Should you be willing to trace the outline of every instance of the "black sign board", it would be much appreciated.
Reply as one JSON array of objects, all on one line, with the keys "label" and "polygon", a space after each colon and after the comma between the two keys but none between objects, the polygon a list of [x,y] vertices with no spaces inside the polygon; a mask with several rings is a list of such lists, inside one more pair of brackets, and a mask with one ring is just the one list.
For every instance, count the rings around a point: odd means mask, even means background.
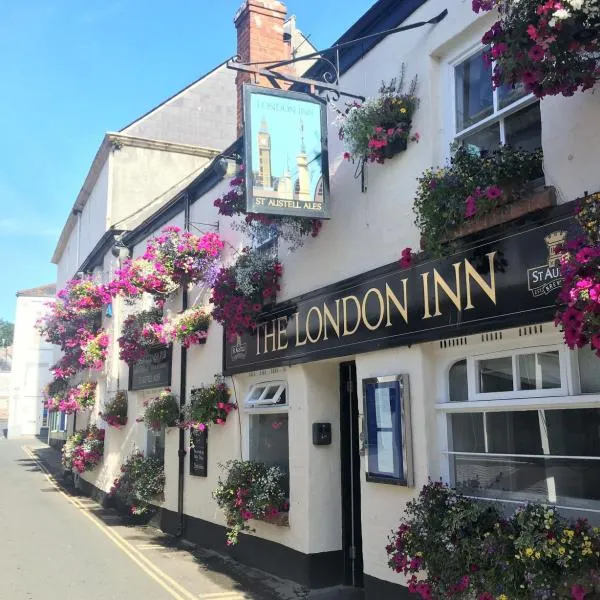
[{"label": "black sign board", "polygon": [[475,333],[496,328],[505,328],[550,320],[555,312],[555,299],[562,282],[558,257],[554,249],[577,231],[576,221],[564,207],[560,207],[538,224],[514,229],[505,228],[501,237],[491,238],[442,260],[426,260],[404,270],[395,263],[327,287],[278,305],[262,316],[255,331],[239,337],[225,346],[224,373],[231,374],[358,353]]},{"label": "black sign board", "polygon": [[202,431],[197,429],[191,429],[190,458],[190,474],[196,476],[207,477],[207,444],[208,430],[206,429]]},{"label": "black sign board", "polygon": [[246,212],[328,219],[330,215],[327,140],[327,113],[325,104],[310,95],[278,89],[270,89],[258,86],[244,85],[244,126],[246,177]]},{"label": "black sign board", "polygon": [[149,350],[147,357],[130,366],[129,375],[129,390],[139,390],[162,387],[167,387],[171,385],[171,373],[172,351],[171,346],[155,346]]}]

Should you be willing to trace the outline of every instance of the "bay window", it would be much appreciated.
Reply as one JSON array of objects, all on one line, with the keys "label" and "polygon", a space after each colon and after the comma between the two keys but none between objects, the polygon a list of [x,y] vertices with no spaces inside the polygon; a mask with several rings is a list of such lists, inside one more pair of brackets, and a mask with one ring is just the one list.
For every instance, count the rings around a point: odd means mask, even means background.
[{"label": "bay window", "polygon": [[513,350],[509,352],[468,356],[453,363],[448,370],[447,385],[447,401],[438,405],[448,438],[446,454],[449,479],[465,495],[476,498],[499,501],[509,506],[530,501],[553,504],[566,511],[577,511],[594,520],[600,520],[600,379],[597,358],[591,350],[581,349],[575,354],[562,345]]}]

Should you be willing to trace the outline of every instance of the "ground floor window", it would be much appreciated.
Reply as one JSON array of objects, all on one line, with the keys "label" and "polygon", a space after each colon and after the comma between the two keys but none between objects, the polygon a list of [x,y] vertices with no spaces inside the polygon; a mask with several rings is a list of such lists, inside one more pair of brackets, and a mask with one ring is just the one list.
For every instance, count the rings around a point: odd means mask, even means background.
[{"label": "ground floor window", "polygon": [[248,459],[264,463],[271,466],[277,466],[286,474],[286,484],[289,492],[289,448],[288,405],[285,384],[281,382],[269,382],[253,386],[247,395],[244,404],[248,417]]},{"label": "ground floor window", "polygon": [[553,504],[567,511],[580,511],[600,517],[600,361],[586,349],[573,354],[566,347],[556,345],[464,357],[449,366],[446,384],[446,402],[438,406],[448,437],[446,454],[449,479],[453,485],[468,496],[501,501],[511,505],[530,501]]},{"label": "ground floor window", "polygon": [[164,428],[159,431],[147,430],[147,436],[146,455],[158,458],[164,461],[165,447],[165,430]]}]

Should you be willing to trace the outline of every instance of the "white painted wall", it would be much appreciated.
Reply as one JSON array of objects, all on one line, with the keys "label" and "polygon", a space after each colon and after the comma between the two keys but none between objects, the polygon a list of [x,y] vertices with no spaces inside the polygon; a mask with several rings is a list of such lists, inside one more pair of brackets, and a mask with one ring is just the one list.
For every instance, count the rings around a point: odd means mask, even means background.
[{"label": "white painted wall", "polygon": [[51,298],[19,296],[17,300],[14,337],[11,388],[8,429],[9,438],[38,434],[41,426],[43,407],[42,389],[52,379],[48,370],[53,362],[53,346],[43,341],[34,326],[37,319],[43,315],[47,309],[45,305]]}]

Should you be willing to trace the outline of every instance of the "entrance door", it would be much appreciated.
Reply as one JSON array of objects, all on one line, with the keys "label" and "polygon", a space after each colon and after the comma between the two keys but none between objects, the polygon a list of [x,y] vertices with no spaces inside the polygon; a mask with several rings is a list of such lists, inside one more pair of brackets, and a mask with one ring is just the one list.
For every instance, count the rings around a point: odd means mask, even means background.
[{"label": "entrance door", "polygon": [[342,540],[344,553],[345,573],[345,584],[357,587],[363,587],[363,557],[362,552],[360,470],[359,437],[359,423],[358,400],[355,361],[340,364],[341,446],[341,479],[342,501]]}]

